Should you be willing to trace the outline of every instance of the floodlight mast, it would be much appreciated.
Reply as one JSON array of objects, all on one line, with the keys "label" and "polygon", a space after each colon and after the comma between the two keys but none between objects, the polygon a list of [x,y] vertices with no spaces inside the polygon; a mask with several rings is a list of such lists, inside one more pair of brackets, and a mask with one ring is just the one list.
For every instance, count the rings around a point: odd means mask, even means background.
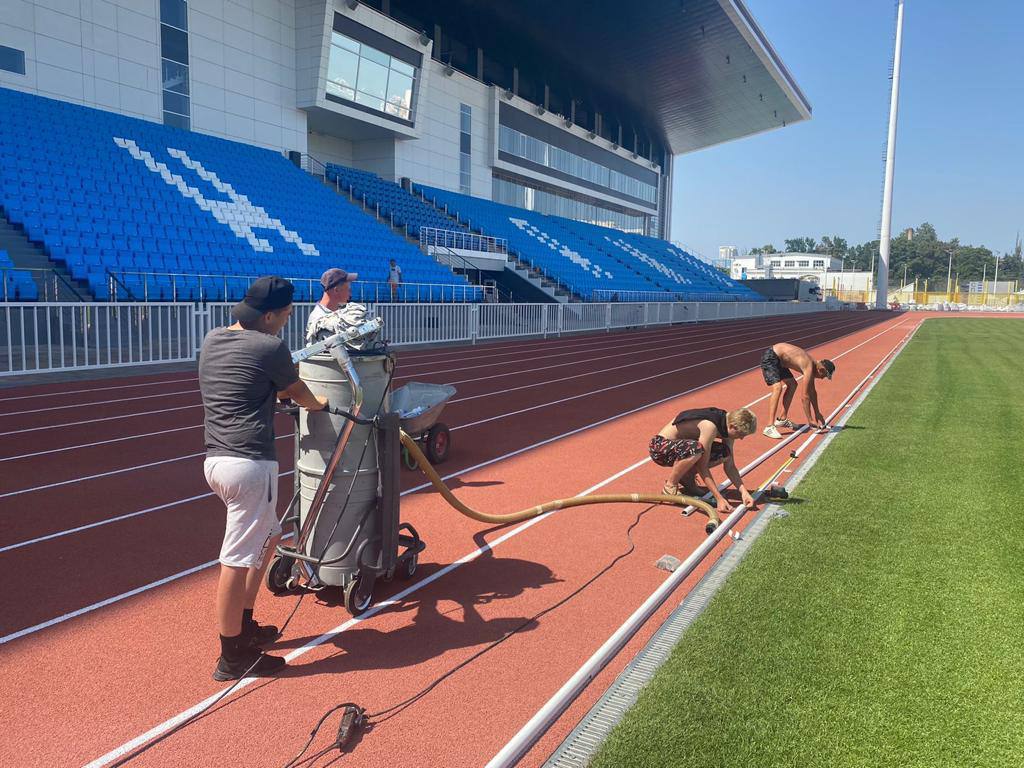
[{"label": "floodlight mast", "polygon": [[886,309],[888,304],[888,274],[891,234],[891,215],[898,106],[904,0],[898,0],[895,45],[886,157],[878,270],[876,284],[876,309]]}]

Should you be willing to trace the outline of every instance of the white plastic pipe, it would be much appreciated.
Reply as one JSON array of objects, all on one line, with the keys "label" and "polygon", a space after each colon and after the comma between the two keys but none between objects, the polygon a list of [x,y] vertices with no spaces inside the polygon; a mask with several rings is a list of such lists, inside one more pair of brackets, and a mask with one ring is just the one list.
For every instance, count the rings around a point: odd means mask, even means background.
[{"label": "white plastic pipe", "polygon": [[878,268],[876,283],[876,309],[886,309],[888,304],[888,272],[890,249],[892,201],[898,107],[904,1],[898,0],[897,19],[889,120],[882,211]]}]

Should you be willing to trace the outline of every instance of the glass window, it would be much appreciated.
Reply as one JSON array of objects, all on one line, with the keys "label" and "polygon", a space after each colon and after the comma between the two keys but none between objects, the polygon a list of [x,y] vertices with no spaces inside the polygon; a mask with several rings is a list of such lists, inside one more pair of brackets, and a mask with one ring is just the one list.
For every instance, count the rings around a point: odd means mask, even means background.
[{"label": "glass window", "polygon": [[186,33],[178,29],[173,28],[166,25],[161,25],[161,53],[164,58],[177,62],[188,64],[188,37]]},{"label": "glass window", "polygon": [[186,116],[164,111],[163,116],[163,124],[173,127],[180,128],[186,130],[190,130],[190,119]]},{"label": "glass window", "polygon": [[164,110],[185,115],[189,115],[189,97],[168,91],[164,91],[163,96]]},{"label": "glass window", "polygon": [[22,50],[0,45],[0,69],[22,75],[26,74],[25,65],[25,56]]},{"label": "glass window", "polygon": [[326,86],[327,93],[406,120],[412,120],[412,114],[415,68],[388,55],[338,33],[333,33]]},{"label": "glass window", "polygon": [[171,91],[188,96],[189,94],[189,87],[188,66],[164,59],[162,61],[162,86],[165,91]]},{"label": "glass window", "polygon": [[345,49],[333,47],[329,60],[327,88],[329,92],[334,92],[346,98],[353,98],[359,69],[359,59],[357,55]]},{"label": "glass window", "polygon": [[471,153],[471,136],[466,133],[460,133],[460,152],[467,154]]},{"label": "glass window", "polygon": [[357,90],[362,93],[379,99],[383,102],[387,93],[388,68],[369,60],[364,57],[360,62]]},{"label": "glass window", "polygon": [[408,112],[411,107],[412,97],[413,78],[393,70],[389,74],[387,90],[387,100],[389,107],[403,113],[408,117]]},{"label": "glass window", "polygon": [[364,93],[360,91],[356,93],[355,102],[376,110],[384,112],[385,107],[385,103],[383,99],[375,96]]},{"label": "glass window", "polygon": [[340,46],[340,47],[351,51],[358,54],[360,50],[360,43],[346,36],[336,32],[332,33],[332,44]]},{"label": "glass window", "polygon": [[187,31],[187,8],[185,0],[160,0],[160,21],[186,31]]},{"label": "glass window", "polygon": [[409,76],[411,79],[415,74],[415,68],[411,65],[401,60],[392,58],[391,61],[391,69],[400,73]]},{"label": "glass window", "polygon": [[361,45],[360,53],[361,57],[380,64],[386,67],[390,66],[391,57],[387,54],[365,45]]}]

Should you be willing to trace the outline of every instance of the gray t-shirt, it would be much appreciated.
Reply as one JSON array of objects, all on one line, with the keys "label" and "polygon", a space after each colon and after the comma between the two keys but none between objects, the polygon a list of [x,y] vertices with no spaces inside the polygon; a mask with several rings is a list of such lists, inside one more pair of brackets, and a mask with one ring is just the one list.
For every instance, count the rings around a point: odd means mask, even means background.
[{"label": "gray t-shirt", "polygon": [[199,379],[204,408],[205,444],[208,456],[231,456],[264,460],[276,460],[273,419],[276,393],[288,388],[298,379],[288,347],[282,339],[258,331],[217,328],[208,333],[202,345],[199,367]]}]

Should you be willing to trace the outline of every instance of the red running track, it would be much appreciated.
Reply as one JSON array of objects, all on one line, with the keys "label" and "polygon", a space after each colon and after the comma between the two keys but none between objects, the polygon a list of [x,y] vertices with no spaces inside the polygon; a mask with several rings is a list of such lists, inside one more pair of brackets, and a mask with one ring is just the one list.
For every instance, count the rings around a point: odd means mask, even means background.
[{"label": "red running track", "polygon": [[[4,518],[0,555],[6,560],[0,678],[26,695],[17,705],[7,697],[0,757],[6,765],[84,764],[221,690],[208,676],[217,652],[212,615],[214,568],[224,513],[202,481],[200,413],[194,377],[180,373],[163,380],[153,377],[6,390],[0,409],[0,498]],[[483,764],[663,578],[652,562],[667,550],[684,557],[703,537],[701,521],[659,509],[643,512],[632,536],[637,549],[629,555],[625,530],[642,509],[627,505],[554,515],[513,530],[516,534],[433,581],[430,576],[511,530],[486,528],[452,513],[434,493],[414,493],[403,499],[403,515],[420,529],[428,545],[411,594],[302,653],[281,678],[252,685],[200,720],[134,759],[132,765],[283,764],[300,745],[323,708],[351,698],[374,710],[399,701],[525,621],[520,631],[374,731],[357,748],[358,764]],[[837,313],[405,353],[397,370],[400,378],[455,383],[460,392],[444,414],[454,433],[454,451],[445,469],[468,504],[499,512],[581,492],[643,459],[646,439],[683,406],[710,402],[732,408],[762,396],[764,388],[754,368],[765,345],[783,338],[840,358],[836,381],[823,392],[823,410],[836,403],[919,319],[880,313]],[[346,622],[343,609],[307,598],[278,649],[293,650]],[[647,462],[601,490],[621,492],[659,489],[665,472]],[[257,609],[264,621],[283,621],[294,600],[264,597]],[[740,443],[740,462],[759,454],[770,442],[759,436]],[[559,602],[607,567],[591,586],[537,620],[529,618]],[[291,439],[281,438],[282,472],[290,471]],[[555,729],[567,732],[581,713],[574,708]],[[459,750],[442,735],[459,729],[466,737]],[[375,593],[379,602],[408,585],[396,583]],[[420,485],[420,476],[407,473],[404,490]],[[163,506],[113,523],[110,519]],[[606,681],[586,692],[598,696]]]}]

